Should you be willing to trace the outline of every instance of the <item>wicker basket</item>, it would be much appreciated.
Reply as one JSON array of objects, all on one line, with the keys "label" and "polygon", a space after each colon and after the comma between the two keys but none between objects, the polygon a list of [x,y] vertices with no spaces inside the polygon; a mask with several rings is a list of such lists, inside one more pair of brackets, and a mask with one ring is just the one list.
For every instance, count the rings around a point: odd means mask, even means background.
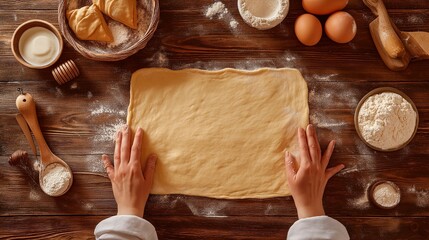
[{"label": "wicker basket", "polygon": [[[117,61],[122,60],[134,54],[144,48],[153,35],[157,27],[159,20],[159,4],[158,0],[137,0],[138,16],[138,30],[133,30],[105,16],[106,21],[109,26],[113,26],[121,28],[126,31],[127,35],[124,37],[122,33],[118,33],[118,38],[120,37],[125,41],[119,42],[115,39],[114,43],[106,43],[95,41],[87,41],[79,40],[69,26],[66,14],[66,10],[79,8],[83,6],[89,5],[93,2],[89,0],[76,0],[72,1],[66,0],[60,0],[58,11],[58,19],[60,30],[64,37],[70,45],[83,56],[89,59],[101,61]],[[115,37],[114,31],[112,31],[114,36]]]}]

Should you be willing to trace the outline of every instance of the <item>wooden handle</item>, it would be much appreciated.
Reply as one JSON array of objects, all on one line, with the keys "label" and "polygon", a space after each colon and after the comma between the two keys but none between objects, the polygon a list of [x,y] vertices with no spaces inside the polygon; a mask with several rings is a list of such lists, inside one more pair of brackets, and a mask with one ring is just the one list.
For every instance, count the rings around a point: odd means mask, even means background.
[{"label": "wooden handle", "polygon": [[36,105],[34,100],[30,93],[25,93],[19,95],[16,100],[16,105],[19,111],[23,116],[30,127],[34,135],[39,148],[42,161],[45,159],[49,159],[52,154],[44,138],[39,125],[37,117],[36,109]]},{"label": "wooden handle", "polygon": [[379,17],[379,29],[378,29],[381,42],[387,54],[392,58],[398,58],[402,57],[405,53],[405,48],[402,42],[399,37],[396,33],[392,25],[392,23],[388,14],[385,6],[382,0],[377,0],[375,7]]}]

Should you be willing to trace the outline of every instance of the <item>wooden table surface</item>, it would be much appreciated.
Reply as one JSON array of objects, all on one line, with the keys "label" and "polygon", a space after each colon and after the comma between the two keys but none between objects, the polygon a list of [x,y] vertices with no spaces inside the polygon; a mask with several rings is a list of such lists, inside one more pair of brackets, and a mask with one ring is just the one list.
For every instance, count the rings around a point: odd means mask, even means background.
[{"label": "wooden table surface", "polygon": [[[293,32],[294,19],[304,12],[299,1],[292,1],[289,14],[281,25],[268,31],[259,31],[249,27],[242,21],[234,0],[223,1],[240,26],[235,30],[230,29],[228,20],[209,19],[204,16],[204,10],[213,0],[160,0],[161,15],[158,29],[146,48],[126,60],[115,62],[98,62],[85,59],[66,43],[60,62],[73,58],[83,73],[78,79],[59,87],[50,74],[50,70],[33,70],[20,65],[13,57],[10,47],[10,39],[15,28],[24,21],[36,18],[47,20],[57,26],[57,1],[43,0],[23,1],[0,1],[0,239],[26,238],[39,239],[55,238],[74,239],[93,239],[93,229],[100,220],[115,214],[116,208],[109,180],[105,177],[99,160],[102,153],[113,154],[112,136],[116,129],[125,122],[129,96],[129,82],[131,73],[139,68],[153,67],[218,69],[228,67],[251,69],[262,67],[294,67],[301,70],[309,85],[310,121],[318,126],[323,147],[332,138],[337,139],[337,147],[332,158],[332,164],[343,163],[348,167],[329,182],[325,194],[324,203],[327,214],[336,218],[346,225],[352,239],[429,239],[429,61],[414,62],[404,72],[392,72],[385,67],[376,50],[369,33],[368,24],[375,18],[360,0],[351,0],[346,10],[357,20],[358,30],[356,38],[349,44],[335,44],[324,36],[316,47],[305,47],[299,43]],[[186,196],[173,195],[169,196],[151,196],[147,205],[146,218],[155,225],[160,239],[284,239],[291,224],[297,219],[292,197],[257,200],[218,200]],[[376,87],[395,87],[406,93],[415,103],[419,111],[420,123],[414,140],[405,148],[399,151],[387,153],[373,151],[361,142],[354,129],[353,114],[358,101],[368,92]],[[31,151],[15,120],[16,109],[15,102],[18,86],[33,94],[36,100],[41,128],[52,151],[69,163],[75,174],[75,184],[65,196],[54,198],[44,195],[37,184],[19,170],[8,165],[8,158],[13,151],[20,149]],[[399,28],[406,31],[429,30],[429,2],[425,0],[390,0],[385,2],[391,16]],[[398,184],[402,192],[401,203],[395,210],[382,210],[368,203],[366,192],[367,186],[378,179],[389,179]]]}]

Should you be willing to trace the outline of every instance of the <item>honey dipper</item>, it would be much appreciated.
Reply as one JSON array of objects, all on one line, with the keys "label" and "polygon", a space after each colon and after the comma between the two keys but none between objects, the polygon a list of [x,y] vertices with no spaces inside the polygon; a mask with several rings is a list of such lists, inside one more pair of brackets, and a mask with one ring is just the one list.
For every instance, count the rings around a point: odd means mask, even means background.
[{"label": "honey dipper", "polygon": [[[72,172],[69,166],[61,159],[52,153],[46,142],[40,129],[37,117],[36,108],[36,104],[31,94],[27,93],[23,93],[22,89],[20,89],[21,93],[16,100],[16,105],[19,111],[22,115],[26,121],[30,128],[33,133],[39,148],[41,158],[40,159],[41,162],[39,170],[39,182],[42,189],[45,193],[51,196],[60,196],[64,194],[69,190],[71,186],[73,181],[73,177]],[[57,193],[53,194],[46,191],[43,184],[43,178],[45,174],[45,170],[47,166],[56,163],[62,165],[70,174],[70,180],[68,185],[66,189],[62,192]]]},{"label": "honey dipper", "polygon": [[57,82],[60,85],[64,84],[70,81],[79,76],[80,72],[77,66],[73,60],[68,60],[68,61],[58,66],[54,69],[52,70],[52,74],[54,78]]}]

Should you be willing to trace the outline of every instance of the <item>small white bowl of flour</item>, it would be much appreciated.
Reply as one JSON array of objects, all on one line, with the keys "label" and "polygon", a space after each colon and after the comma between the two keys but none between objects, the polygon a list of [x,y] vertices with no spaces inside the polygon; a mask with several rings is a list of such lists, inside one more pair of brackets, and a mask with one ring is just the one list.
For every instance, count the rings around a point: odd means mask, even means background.
[{"label": "small white bowl of flour", "polygon": [[371,202],[378,207],[384,209],[392,209],[399,205],[401,198],[401,192],[399,187],[394,183],[390,181],[381,180],[376,182],[372,184],[368,193],[368,197]]},{"label": "small white bowl of flour", "polygon": [[289,0],[238,0],[238,7],[240,14],[245,22],[250,26],[260,30],[264,30],[272,28],[276,26],[282,22],[287,15],[289,10]]},{"label": "small white bowl of flour", "polygon": [[356,130],[360,138],[370,147],[379,151],[396,151],[406,146],[413,138],[417,131],[419,119],[417,108],[409,97],[398,89],[385,87],[375,89],[364,96],[356,108],[354,120]]}]

